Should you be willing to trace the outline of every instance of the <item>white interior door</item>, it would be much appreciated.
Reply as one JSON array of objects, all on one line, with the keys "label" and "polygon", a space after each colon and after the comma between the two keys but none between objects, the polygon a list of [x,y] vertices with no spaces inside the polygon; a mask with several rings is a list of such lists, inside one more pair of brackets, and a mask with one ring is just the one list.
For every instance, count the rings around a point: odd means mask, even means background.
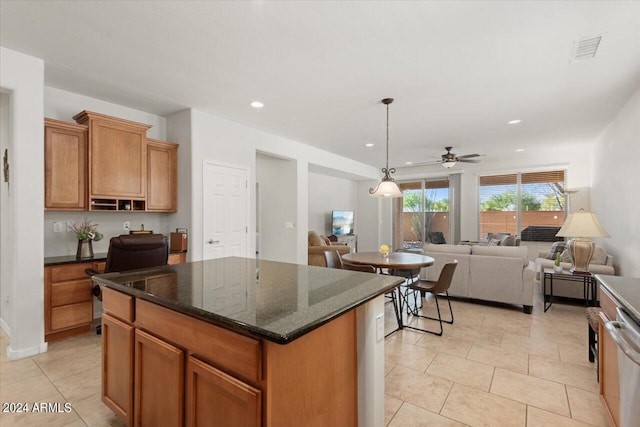
[{"label": "white interior door", "polygon": [[205,161],[203,175],[203,260],[232,256],[247,257],[248,241],[248,169]]}]

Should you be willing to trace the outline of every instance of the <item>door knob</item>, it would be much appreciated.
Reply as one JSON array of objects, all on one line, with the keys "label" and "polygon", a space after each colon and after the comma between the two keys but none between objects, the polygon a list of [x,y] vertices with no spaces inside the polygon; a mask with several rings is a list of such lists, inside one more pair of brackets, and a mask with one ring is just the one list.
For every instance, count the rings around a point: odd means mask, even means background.
[{"label": "door knob", "polygon": [[209,239],[207,243],[210,244],[220,243],[220,241],[218,240]]}]

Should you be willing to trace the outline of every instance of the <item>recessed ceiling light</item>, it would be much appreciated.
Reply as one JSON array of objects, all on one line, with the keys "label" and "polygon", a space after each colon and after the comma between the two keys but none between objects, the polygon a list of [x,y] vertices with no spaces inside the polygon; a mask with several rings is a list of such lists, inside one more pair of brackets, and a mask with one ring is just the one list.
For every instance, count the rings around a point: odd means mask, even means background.
[{"label": "recessed ceiling light", "polygon": [[366,142],[365,147],[372,147],[375,145],[372,143],[367,143]]},{"label": "recessed ceiling light", "polygon": [[521,120],[519,119],[514,119],[516,120],[512,120],[507,123],[509,124],[516,124],[521,123]]},{"label": "recessed ceiling light", "polygon": [[404,163],[407,165],[410,165],[414,163],[412,161],[408,161]]},{"label": "recessed ceiling light", "polygon": [[517,152],[523,152],[526,150],[522,148],[514,150]]},{"label": "recessed ceiling light", "polygon": [[264,107],[264,104],[262,102],[258,101],[254,101],[250,104],[253,108],[257,108],[258,109]]}]

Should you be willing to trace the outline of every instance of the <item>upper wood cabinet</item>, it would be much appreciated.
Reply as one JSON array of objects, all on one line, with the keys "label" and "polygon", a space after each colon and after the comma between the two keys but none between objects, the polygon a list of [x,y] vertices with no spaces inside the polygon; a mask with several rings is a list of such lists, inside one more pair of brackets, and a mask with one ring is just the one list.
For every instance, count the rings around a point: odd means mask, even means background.
[{"label": "upper wood cabinet", "polygon": [[178,144],[170,143],[151,139],[147,139],[147,197],[146,210],[160,212],[177,212],[177,158]]},{"label": "upper wood cabinet", "polygon": [[45,119],[45,210],[87,210],[87,146],[88,126],[80,124],[69,123],[51,119]]},{"label": "upper wood cabinet", "polygon": [[136,199],[142,199],[146,198],[147,182],[147,145],[146,132],[151,126],[87,111],[84,111],[74,116],[74,120],[79,123],[89,125],[89,198],[92,203],[97,199],[129,198]]}]

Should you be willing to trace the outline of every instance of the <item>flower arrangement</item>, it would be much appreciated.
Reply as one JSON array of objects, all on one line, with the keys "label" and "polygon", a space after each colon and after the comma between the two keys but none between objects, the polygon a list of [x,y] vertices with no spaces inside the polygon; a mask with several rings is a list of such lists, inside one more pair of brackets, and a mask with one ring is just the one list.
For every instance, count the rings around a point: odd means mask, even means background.
[{"label": "flower arrangement", "polygon": [[88,240],[98,241],[102,239],[104,235],[97,231],[98,224],[91,224],[91,221],[85,218],[84,220],[74,222],[71,226],[72,231],[76,234],[77,239],[81,241]]},{"label": "flower arrangement", "polygon": [[390,251],[390,247],[388,245],[384,244],[380,246],[379,251],[383,256],[387,256],[388,255]]}]

